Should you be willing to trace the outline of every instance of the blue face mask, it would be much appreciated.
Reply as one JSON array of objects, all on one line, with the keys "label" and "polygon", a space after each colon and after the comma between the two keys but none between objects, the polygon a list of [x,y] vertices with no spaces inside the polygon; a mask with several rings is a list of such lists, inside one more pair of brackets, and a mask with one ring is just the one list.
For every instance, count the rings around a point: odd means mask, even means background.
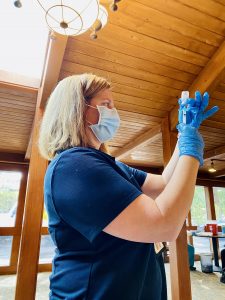
[{"label": "blue face mask", "polygon": [[98,110],[99,112],[99,119],[98,124],[92,124],[89,122],[92,125],[89,126],[98,140],[102,143],[103,143],[113,138],[116,132],[120,125],[120,118],[116,108],[114,108],[110,109],[104,106],[98,106],[97,104],[97,108],[93,106],[87,104],[87,106],[89,106]]}]

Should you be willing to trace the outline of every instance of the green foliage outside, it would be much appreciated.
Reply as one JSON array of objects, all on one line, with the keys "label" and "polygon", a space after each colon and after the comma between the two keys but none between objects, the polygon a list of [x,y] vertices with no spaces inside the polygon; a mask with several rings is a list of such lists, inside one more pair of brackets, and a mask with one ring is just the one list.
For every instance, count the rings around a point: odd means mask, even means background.
[{"label": "green foliage outside", "polygon": [[204,187],[200,186],[196,186],[195,190],[194,197],[191,209],[192,223],[193,226],[197,226],[205,224],[207,221],[207,216],[206,205],[205,196]]},{"label": "green foliage outside", "polygon": [[18,190],[5,189],[1,189],[0,192],[0,213],[5,213],[9,212],[12,207],[14,206],[17,201],[18,197]]},{"label": "green foliage outside", "polygon": [[225,188],[214,188],[214,199],[215,203],[216,217],[218,221],[223,222],[225,223]]}]

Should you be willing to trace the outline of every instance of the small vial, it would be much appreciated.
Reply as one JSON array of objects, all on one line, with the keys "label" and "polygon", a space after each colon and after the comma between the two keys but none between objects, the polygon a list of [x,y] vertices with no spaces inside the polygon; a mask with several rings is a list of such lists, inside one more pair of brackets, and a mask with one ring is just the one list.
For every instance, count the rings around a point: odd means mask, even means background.
[{"label": "small vial", "polygon": [[181,95],[182,103],[183,104],[189,97],[189,91],[182,91]]},{"label": "small vial", "polygon": [[[189,97],[189,91],[182,91],[181,95],[182,103],[183,104],[185,104],[186,101]],[[187,114],[186,110],[187,106],[185,105],[183,109],[183,123],[186,124],[187,122]]]}]

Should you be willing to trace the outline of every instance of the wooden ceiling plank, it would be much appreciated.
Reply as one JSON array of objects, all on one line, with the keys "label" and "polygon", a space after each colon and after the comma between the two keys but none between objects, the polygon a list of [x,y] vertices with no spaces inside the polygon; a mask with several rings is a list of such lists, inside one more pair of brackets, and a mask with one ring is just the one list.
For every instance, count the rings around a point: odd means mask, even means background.
[{"label": "wooden ceiling plank", "polygon": [[160,124],[140,135],[127,144],[120,150],[114,153],[114,156],[118,158],[116,159],[120,159],[128,155],[138,147],[141,147],[152,139],[156,137],[160,132],[161,134],[161,126]]},{"label": "wooden ceiling plank", "polygon": [[[180,60],[176,57],[168,56],[166,52],[162,52],[156,51],[152,49],[148,49],[142,48],[141,50],[142,56],[141,54],[142,58],[149,62],[159,63],[164,66],[172,68],[176,70],[181,71],[185,70],[185,72],[196,75],[200,72],[200,70],[203,65],[196,65],[190,62],[186,62],[185,60]],[[103,50],[101,51],[113,51],[117,57],[118,56],[125,54],[135,58],[140,58],[140,48],[137,44],[133,43],[129,43],[125,40],[116,40],[116,44],[114,39],[98,39],[95,44]],[[85,43],[89,48],[93,47],[93,43],[83,35],[81,36],[77,36],[76,38],[72,37],[69,38],[68,43],[67,49],[74,51],[76,50],[76,43],[79,42]]]},{"label": "wooden ceiling plank", "polygon": [[[136,0],[131,2],[136,2],[146,5],[142,7],[144,11],[150,15],[151,15],[151,22],[152,20],[152,13],[154,16],[153,20],[156,24],[160,25],[161,19],[164,19],[161,26],[165,26],[165,27],[178,32],[183,35],[187,36],[201,42],[218,47],[221,42],[221,34],[215,33],[209,30],[209,28],[203,28],[191,22],[188,22],[182,18],[182,14],[178,15],[179,14],[173,15],[160,8],[153,7],[150,2],[140,0]],[[204,2],[204,8],[208,8],[208,4],[210,0],[206,1],[208,3]],[[197,5],[195,0],[191,0],[194,2],[194,9],[196,10]],[[183,6],[183,9],[186,9],[188,5],[187,6],[185,2],[185,6]],[[204,11],[205,19],[207,15]],[[202,0],[198,2],[198,4],[203,1]],[[189,0],[183,0],[185,1],[189,2]],[[184,2],[182,0],[179,2]],[[149,9],[147,11],[146,7]],[[215,7],[215,11],[216,9],[218,7]],[[155,10],[155,16],[154,14]],[[152,1],[155,2],[157,1]],[[214,13],[214,8],[213,11]]]},{"label": "wooden ceiling plank", "polygon": [[[198,27],[207,30],[209,30],[214,33],[223,36],[225,36],[225,23],[221,22],[222,21],[218,19],[208,15],[196,9],[189,6],[183,4],[175,0],[166,1],[166,6],[165,4],[165,0],[134,0],[144,4],[147,6],[151,7],[166,13],[168,15],[170,15],[181,19]],[[203,5],[207,5],[207,1],[205,1]]]},{"label": "wooden ceiling plank", "polygon": [[99,76],[103,76],[109,79],[113,84],[119,82],[119,83],[124,85],[125,86],[132,86],[138,89],[142,89],[151,92],[151,91],[158,92],[165,95],[173,97],[178,97],[180,93],[180,89],[176,89],[171,87],[169,87],[156,83],[146,81],[135,78],[134,78],[105,70],[100,69],[75,63],[65,61],[63,64],[60,76],[60,78],[63,78],[73,74],[77,74],[81,73],[92,72]]},{"label": "wooden ceiling plank", "polygon": [[[126,28],[133,31],[156,39],[160,39],[162,41],[193,52],[209,57],[211,57],[214,52],[221,42],[223,37],[217,34],[215,35],[211,32],[201,29],[202,36],[199,32],[199,27],[192,25],[182,20],[161,12],[160,11],[141,4],[132,0],[128,6],[125,2],[121,5],[116,19],[111,18],[110,23],[117,25],[123,28]],[[208,43],[204,42],[211,39],[213,41]],[[137,11],[139,16],[137,19]],[[205,41],[202,37],[206,37]]]},{"label": "wooden ceiling plank", "polygon": [[[145,71],[150,72],[186,82],[192,82],[195,75],[187,72],[175,69],[172,65],[170,66],[166,66],[162,65],[160,61],[155,62],[147,60],[144,58],[139,58],[126,54],[107,49],[103,49],[99,46],[95,44],[91,45],[77,39],[74,43],[74,49],[67,49],[65,55],[65,59],[70,60],[74,60],[77,53],[84,54],[82,55],[87,55],[101,59],[103,59],[110,62],[119,64],[124,65]],[[90,53],[90,46],[92,50]]]},{"label": "wooden ceiling plank", "polygon": [[[205,67],[200,73],[188,90],[190,91],[190,95],[193,96],[195,91],[198,90],[202,92],[209,90],[214,81],[218,78],[224,70],[225,68],[225,41],[223,41],[223,42],[219,48],[213,56]],[[178,114],[178,105],[171,111],[170,116],[170,126],[171,130],[174,130],[176,126],[177,122]]]},{"label": "wooden ceiling plank", "polygon": [[207,151],[205,151],[204,156],[204,160],[208,160],[215,157],[220,155],[225,154],[225,145],[223,145]]},{"label": "wooden ceiling plank", "polygon": [[73,57],[70,61],[64,59],[63,67],[73,63],[88,67],[89,68],[93,68],[121,75],[139,80],[142,80],[148,83],[152,83],[157,84],[168,87],[168,88],[172,86],[175,89],[181,90],[189,86],[189,84],[185,82],[179,80],[175,80],[165,76],[163,76],[149,72],[119,64],[113,63],[109,63],[108,61],[94,57],[90,57],[90,56],[77,53],[77,55]]},{"label": "wooden ceiling plank", "polygon": [[14,93],[16,92],[21,93],[21,92],[26,94],[27,93],[34,95],[37,95],[38,91],[38,87],[33,87],[17,84],[11,82],[7,82],[3,81],[0,80],[0,90],[4,89],[8,89],[14,91]]},{"label": "wooden ceiling plank", "polygon": [[[104,31],[101,32],[101,38],[104,42],[104,44],[110,43],[109,39],[119,48],[119,41],[126,42],[122,45],[131,44],[138,44],[139,50],[139,55],[136,57],[140,57],[140,50],[142,54],[142,48],[166,55],[188,63],[195,64],[202,67],[208,62],[209,58],[207,57],[191,51],[187,49],[183,48],[164,42],[159,39],[156,39],[143,34],[138,33],[128,29],[115,24],[108,23]],[[114,39],[111,38],[111,32],[116,32],[116,38]],[[87,39],[88,35],[84,34],[82,38]],[[125,46],[124,50],[129,46]],[[80,38],[81,37],[75,37]]]},{"label": "wooden ceiling plank", "polygon": [[223,5],[221,5],[221,4],[211,0],[207,0],[207,2],[204,0],[197,0],[199,1],[191,0],[180,0],[180,2],[184,4],[200,11],[206,14],[221,20],[221,21],[225,22],[225,15],[224,10],[225,10],[224,6],[225,2],[223,0]]}]

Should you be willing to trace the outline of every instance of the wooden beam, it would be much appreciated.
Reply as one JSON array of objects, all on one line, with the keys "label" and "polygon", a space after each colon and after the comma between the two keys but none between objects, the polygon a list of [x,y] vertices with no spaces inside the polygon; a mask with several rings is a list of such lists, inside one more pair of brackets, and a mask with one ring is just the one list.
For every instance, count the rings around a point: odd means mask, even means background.
[{"label": "wooden beam", "polygon": [[6,82],[0,81],[0,90],[3,89],[10,89],[14,91],[17,91],[19,93],[23,92],[35,95],[39,94],[38,93],[38,88],[35,88],[22,85],[16,84],[10,82]]},{"label": "wooden beam", "polygon": [[225,169],[221,169],[223,170],[220,170],[214,173],[214,177],[217,178],[219,178],[225,176]]},{"label": "wooden beam", "polygon": [[40,86],[40,79],[28,77],[29,76],[19,75],[16,73],[0,70],[0,81],[3,85],[3,83],[9,84],[9,83],[15,86],[23,86],[23,87],[36,89],[36,93],[37,91],[37,90]]},{"label": "wooden beam", "polygon": [[[192,300],[191,291],[191,287],[189,266],[188,257],[187,245],[187,241],[186,224],[184,223],[181,231],[176,241],[170,243],[169,246],[170,255],[169,259],[170,263],[170,269],[171,285],[172,299],[175,300]],[[169,129],[169,119],[165,118],[162,123],[162,132],[163,146],[164,166],[166,166],[170,159],[175,148],[176,144],[176,139],[177,141],[176,135],[172,135]]]},{"label": "wooden beam", "polygon": [[28,169],[28,164],[26,163],[27,164],[9,163],[1,163],[0,161],[0,170],[3,171],[9,171],[22,172],[27,169]]},{"label": "wooden beam", "polygon": [[214,200],[213,187],[211,186],[206,186],[208,187],[204,187],[206,202],[207,214],[207,218],[210,220],[216,220],[216,216]]},{"label": "wooden beam", "polygon": [[225,154],[225,145],[221,146],[205,151],[204,156],[204,160],[208,160],[212,158],[220,155]]},{"label": "wooden beam", "polygon": [[32,141],[33,135],[33,128],[34,124],[33,122],[31,131],[28,144],[25,156],[25,160],[30,160],[31,152]]},{"label": "wooden beam", "polygon": [[47,100],[53,89],[56,85],[58,81],[62,63],[67,43],[68,37],[54,33],[54,37],[49,40],[49,46],[46,58],[46,61],[44,75],[42,81],[41,89],[43,90],[42,95],[42,97],[40,103],[40,108],[44,108],[46,104]]},{"label": "wooden beam", "polygon": [[[40,102],[40,108],[44,108],[46,104],[47,100],[51,93],[53,89],[56,85],[58,81],[62,63],[67,43],[68,37],[66,36],[54,34],[53,38],[49,39],[49,46],[46,55],[46,62],[42,80],[42,84],[41,89],[43,90],[42,93],[42,98]],[[25,159],[28,160],[30,159],[31,151],[31,146],[33,131],[33,124],[32,126],[32,130],[31,131],[25,156]]]},{"label": "wooden beam", "polygon": [[0,163],[19,163],[17,164],[23,163],[21,164],[26,163],[24,160],[24,154],[12,153],[0,152]]},{"label": "wooden beam", "polygon": [[[196,79],[189,88],[190,96],[193,96],[195,91],[198,90],[201,92],[207,91],[207,90],[212,92],[212,86],[215,90],[215,81],[219,84],[219,79],[221,78],[221,74],[224,72],[225,66],[225,41],[223,41],[223,42],[219,48],[209,61],[202,71],[200,73]],[[170,126],[171,130],[175,130],[178,120],[178,105],[176,105],[172,110],[170,113]]]},{"label": "wooden beam", "polygon": [[113,155],[118,159],[122,159],[123,157],[127,156],[132,152],[138,147],[142,147],[156,137],[161,131],[161,124],[157,125],[151,129],[145,132],[141,135],[136,138],[127,144],[120,150],[116,151]]},{"label": "wooden beam", "polygon": [[[18,264],[17,273],[17,280],[16,285],[15,300],[20,300],[25,299],[30,300],[35,299],[36,285],[38,267],[38,263],[40,247],[41,228],[43,213],[43,191],[44,177],[48,164],[46,160],[41,157],[37,145],[38,136],[39,132],[39,128],[43,113],[43,110],[39,108],[40,101],[42,94],[40,91],[36,108],[34,126],[33,140],[31,152],[31,155],[27,188],[23,226],[21,234],[21,240]],[[25,286],[29,286],[29,289],[24,289]]]},{"label": "wooden beam", "polygon": [[221,187],[225,187],[225,180],[221,180],[217,179],[214,178],[210,179],[197,178],[196,185],[202,186],[206,186]]},{"label": "wooden beam", "polygon": [[[31,150],[29,174],[28,181],[25,207],[24,222],[21,237],[21,243],[20,250],[17,273],[17,280],[16,285],[15,300],[22,300],[24,299],[31,300],[35,299],[36,286],[38,267],[39,253],[40,249],[41,229],[43,213],[43,191],[44,177],[48,164],[46,160],[41,157],[37,144],[39,133],[39,128],[42,118],[46,101],[57,82],[68,37],[56,34],[54,40],[50,38],[48,53],[46,57],[46,61],[41,86],[38,93],[31,145]],[[24,289],[25,286],[29,286],[29,289]]]}]

